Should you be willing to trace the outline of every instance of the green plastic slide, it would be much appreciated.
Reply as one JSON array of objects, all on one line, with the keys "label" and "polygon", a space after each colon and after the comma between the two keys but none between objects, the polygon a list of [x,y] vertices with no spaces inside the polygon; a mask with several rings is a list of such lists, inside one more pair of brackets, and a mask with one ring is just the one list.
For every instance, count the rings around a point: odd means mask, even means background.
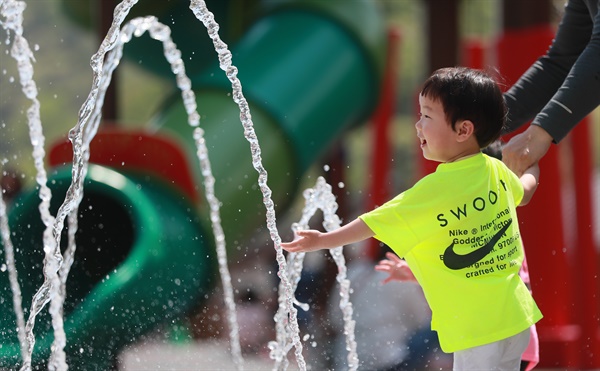
[{"label": "green plastic slide", "polygon": [[[80,206],[76,258],[67,281],[68,298],[64,306],[65,329],[68,340],[67,351],[72,369],[89,369],[90,365],[106,370],[114,360],[113,352],[158,325],[175,318],[210,290],[214,277],[213,254],[193,206],[160,179],[151,179],[125,175],[106,167],[91,165],[85,184],[85,196]],[[33,294],[43,282],[42,271],[43,254],[41,237],[45,227],[41,221],[37,191],[21,195],[10,215],[13,243],[25,310],[29,308]],[[0,348],[0,367],[14,368],[21,360],[17,339],[12,297],[6,273],[0,276],[0,308],[4,314],[0,319],[3,343]],[[34,357],[37,363],[47,359],[53,336],[47,310],[43,310],[38,317],[34,331],[38,334]],[[70,167],[56,168],[49,181],[53,194],[51,211],[55,214],[71,182]],[[67,240],[66,229],[61,240],[64,250]]]}]

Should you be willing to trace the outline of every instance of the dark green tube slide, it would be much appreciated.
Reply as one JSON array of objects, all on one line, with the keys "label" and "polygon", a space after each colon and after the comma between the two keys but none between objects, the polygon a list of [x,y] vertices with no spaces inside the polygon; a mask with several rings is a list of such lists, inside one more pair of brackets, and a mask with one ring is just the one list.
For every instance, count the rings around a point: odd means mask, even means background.
[{"label": "dark green tube slide", "polygon": [[[380,78],[383,36],[382,23],[372,1],[345,1],[334,0],[326,2],[316,1],[294,2],[265,2],[279,5],[269,7],[267,15],[256,22],[232,49],[233,63],[238,69],[244,95],[249,102],[252,118],[261,147],[263,164],[269,175],[268,183],[273,192],[273,200],[281,211],[292,200],[302,174],[319,159],[344,131],[367,118],[376,103]],[[258,189],[256,171],[252,168],[250,147],[244,138],[238,109],[231,97],[231,86],[216,62],[203,73],[192,77],[201,119],[217,184],[217,196],[223,203],[223,227],[232,241],[241,239],[265,221],[262,195]],[[180,99],[175,96],[155,118],[151,124],[155,129],[178,137],[190,153],[194,150],[194,143],[186,120],[187,114]]]},{"label": "dark green tube slide", "polygon": [[[76,257],[67,281],[67,298],[64,308],[65,331],[68,339],[66,351],[71,369],[109,369],[101,366],[113,362],[118,350],[157,325],[180,315],[211,289],[215,271],[210,258],[213,254],[211,236],[204,235],[194,206],[190,204],[162,180],[120,173],[105,167],[91,165],[85,184],[84,198],[80,206]],[[23,304],[27,317],[33,295],[42,283],[43,246],[41,238],[44,228],[38,209],[39,199],[36,191],[20,196],[10,214],[10,221],[16,261],[23,298]],[[0,277],[0,326],[2,343],[0,347],[0,367],[15,369],[21,362],[12,297],[8,276],[5,272]],[[35,362],[40,368],[47,359],[53,336],[48,310],[43,310],[36,321],[35,332],[37,340],[34,357]],[[49,181],[53,194],[51,210],[55,214],[71,182],[71,172],[69,167],[58,169]],[[65,229],[61,243],[65,248],[67,239]]]}]

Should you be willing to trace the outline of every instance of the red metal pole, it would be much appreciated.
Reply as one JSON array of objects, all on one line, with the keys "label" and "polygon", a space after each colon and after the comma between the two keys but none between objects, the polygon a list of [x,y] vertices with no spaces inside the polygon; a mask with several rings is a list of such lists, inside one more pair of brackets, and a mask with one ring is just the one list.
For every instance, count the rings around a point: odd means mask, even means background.
[{"label": "red metal pole", "polygon": [[[392,28],[388,32],[388,38],[387,57],[381,91],[379,104],[372,118],[371,130],[372,128],[371,179],[369,193],[365,206],[366,210],[371,210],[387,201],[390,196],[391,190],[391,178],[390,180],[392,153],[389,129],[394,115],[396,92],[397,63],[397,55],[401,37],[397,29]],[[381,254],[379,242],[374,239],[370,239],[367,254],[373,260],[377,260]]]},{"label": "red metal pole", "polygon": [[595,369],[600,368],[600,321],[599,280],[600,270],[598,264],[598,255],[595,245],[593,232],[594,218],[592,208],[592,174],[593,170],[591,145],[590,140],[589,119],[585,118],[571,133],[573,160],[572,167],[575,199],[576,229],[573,243],[575,257],[572,274],[575,280],[573,289],[577,302],[577,323],[581,329],[580,348],[580,360],[582,369]]},{"label": "red metal pole", "polygon": [[484,69],[486,62],[486,49],[482,41],[478,39],[471,39],[463,41],[462,46],[462,64],[471,68],[478,69]]},{"label": "red metal pole", "polygon": [[[561,199],[561,181],[558,157],[558,147],[554,144],[540,163],[541,173],[540,185],[533,199],[529,205],[518,210],[522,238],[527,252],[533,294],[545,317],[537,325],[540,344],[540,367],[579,367],[577,348],[580,329],[575,323],[573,316],[573,305],[574,301],[570,271],[570,257],[567,252],[563,230]],[[554,30],[548,24],[504,31],[497,45],[498,65],[500,72],[507,80],[507,86],[512,85],[520,76],[539,56],[543,55],[554,36]]]},{"label": "red metal pole", "polygon": [[[459,50],[459,0],[425,0],[427,16],[426,21],[427,25],[428,39],[427,49],[429,56],[428,63],[429,70],[427,75],[440,68],[455,66],[459,60],[458,56]],[[421,149],[417,146],[417,167],[419,171],[417,175],[417,179],[435,171],[437,167],[438,163],[424,158],[421,153]],[[418,101],[415,101],[416,113],[419,113]],[[418,99],[419,90],[416,95],[415,99]],[[415,140],[415,146],[419,142]]]}]

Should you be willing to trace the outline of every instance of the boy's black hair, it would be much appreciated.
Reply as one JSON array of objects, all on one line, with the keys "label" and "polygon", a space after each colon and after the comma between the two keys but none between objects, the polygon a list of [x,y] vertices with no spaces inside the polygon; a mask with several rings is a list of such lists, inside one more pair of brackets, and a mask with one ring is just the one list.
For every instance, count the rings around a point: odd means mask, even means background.
[{"label": "boy's black hair", "polygon": [[446,116],[453,129],[459,120],[470,120],[474,125],[474,133],[480,148],[484,148],[498,138],[504,125],[507,111],[500,87],[492,77],[483,71],[464,67],[450,67],[436,70],[425,82],[421,91],[421,95],[441,102]]}]

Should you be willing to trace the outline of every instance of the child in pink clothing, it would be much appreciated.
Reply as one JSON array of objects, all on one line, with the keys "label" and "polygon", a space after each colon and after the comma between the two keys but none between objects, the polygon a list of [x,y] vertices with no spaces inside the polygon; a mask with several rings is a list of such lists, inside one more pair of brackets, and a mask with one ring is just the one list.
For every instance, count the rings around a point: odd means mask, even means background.
[{"label": "child in pink clothing", "polygon": [[[530,371],[538,364],[539,360],[539,343],[537,331],[534,324],[530,329],[530,340],[528,345],[522,357],[521,366],[521,371]],[[519,273],[520,277],[528,288],[530,292],[532,292],[526,256],[525,255],[522,265],[521,269]]]}]

